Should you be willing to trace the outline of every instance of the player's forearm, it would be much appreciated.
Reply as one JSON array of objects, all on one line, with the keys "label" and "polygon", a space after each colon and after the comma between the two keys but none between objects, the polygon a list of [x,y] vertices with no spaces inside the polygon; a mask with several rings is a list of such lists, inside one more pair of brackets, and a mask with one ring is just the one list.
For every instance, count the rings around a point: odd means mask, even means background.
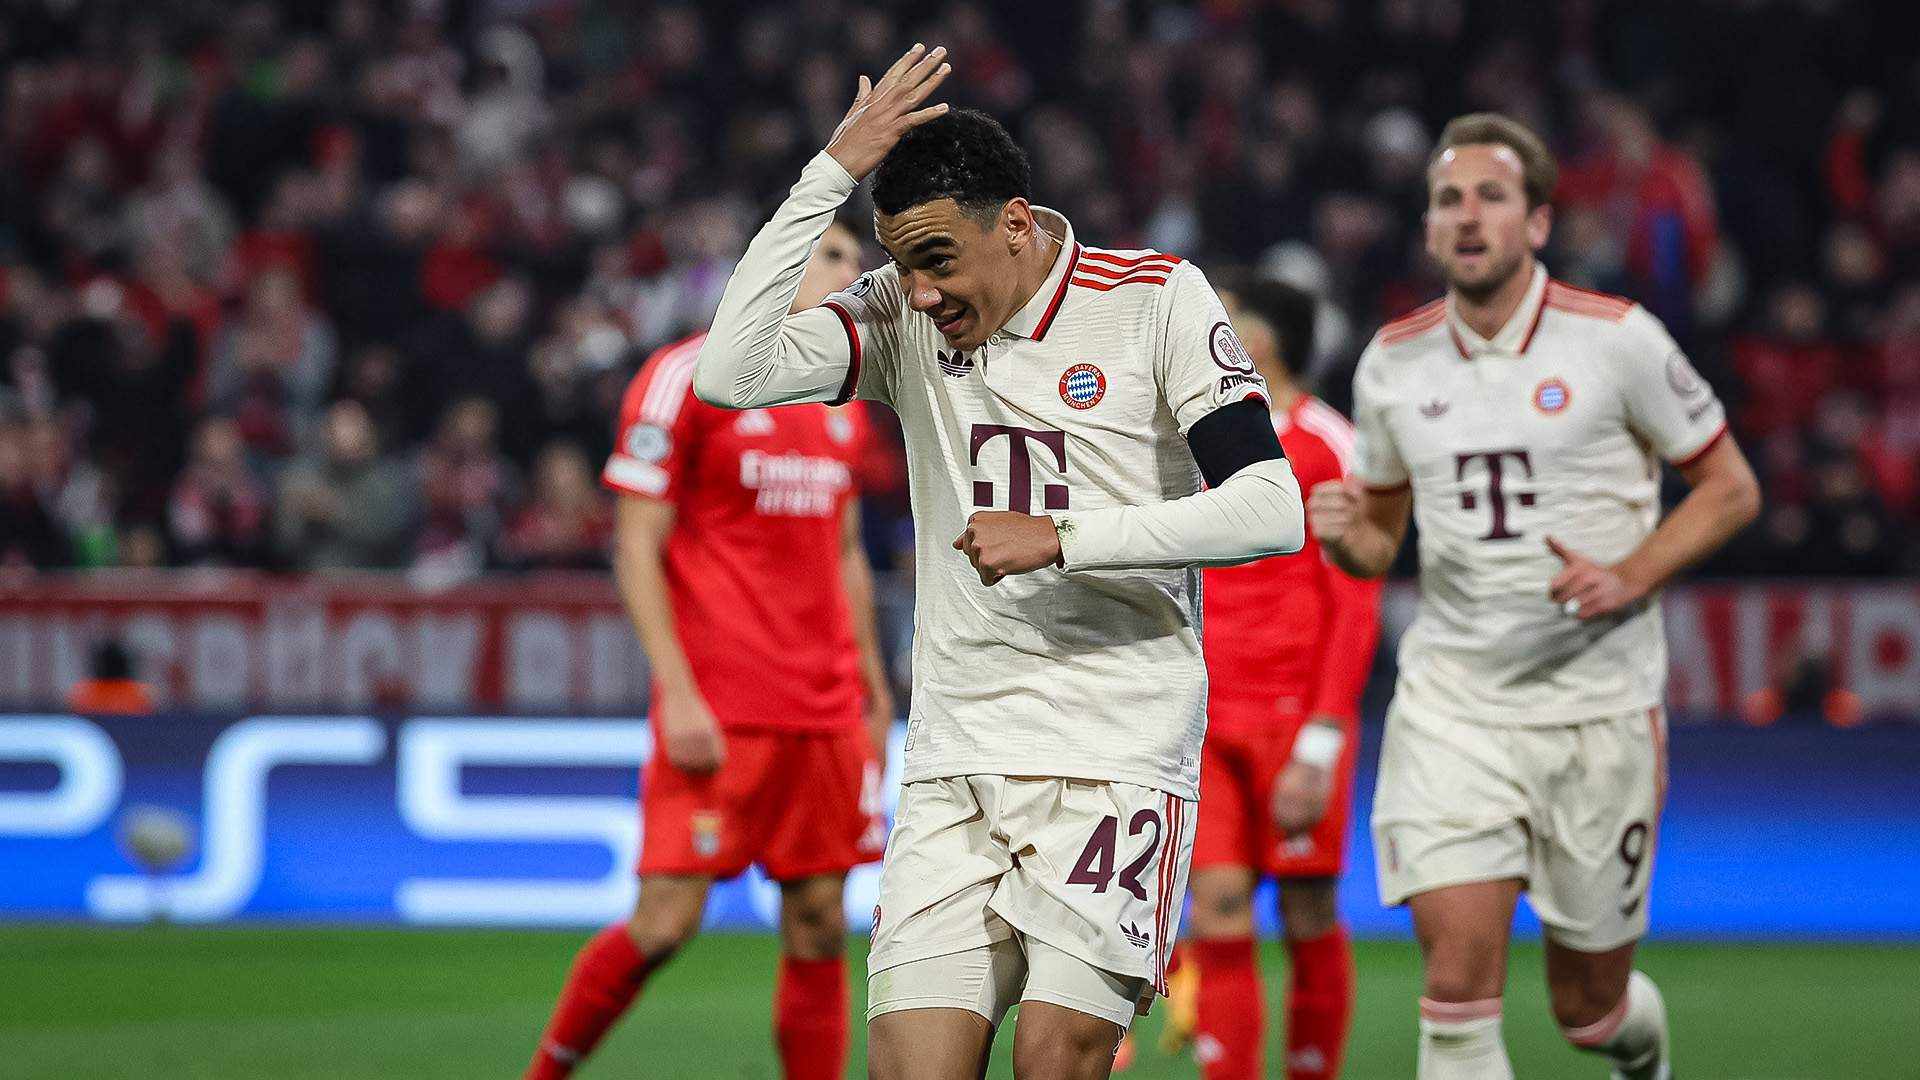
[{"label": "player's forearm", "polygon": [[648,660],[653,679],[668,694],[697,691],[697,686],[679,639],[663,570],[661,552],[643,539],[623,539],[617,546],[614,563],[615,579],[624,604]]},{"label": "player's forearm", "polygon": [[1189,566],[1226,566],[1299,551],[1304,543],[1304,513],[1298,485],[1289,463],[1281,457],[1248,464],[1216,487],[1180,499],[1144,505],[1111,507],[1054,517],[1066,570],[1159,568]]},{"label": "player's forearm", "polygon": [[694,389],[700,400],[724,408],[749,408],[808,401],[830,401],[839,395],[852,356],[845,334],[831,315],[801,313],[788,319],[810,256],[856,184],[833,158],[822,153],[810,162],[773,218],[757,232],[729,281],[695,366]]},{"label": "player's forearm", "polygon": [[1393,536],[1374,522],[1362,519],[1355,522],[1339,540],[1323,541],[1323,549],[1335,566],[1354,578],[1370,580],[1384,577],[1390,569],[1400,547],[1401,538]]},{"label": "player's forearm", "polygon": [[1639,548],[1613,568],[1636,593],[1643,594],[1662,588],[1680,573],[1711,555],[1754,519],[1760,507],[1759,492],[1750,472],[1717,474],[1707,477],[1692,490]]}]

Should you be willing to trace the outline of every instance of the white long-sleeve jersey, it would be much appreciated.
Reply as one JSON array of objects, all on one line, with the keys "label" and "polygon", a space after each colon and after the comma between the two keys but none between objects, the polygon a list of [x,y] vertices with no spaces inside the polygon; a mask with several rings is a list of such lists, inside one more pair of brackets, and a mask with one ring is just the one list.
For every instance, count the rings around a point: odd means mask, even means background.
[{"label": "white long-sleeve jersey", "polygon": [[[1038,207],[1034,215],[1058,247],[1045,283],[1003,329],[970,354],[949,348],[929,318],[911,309],[894,266],[870,272],[818,309],[787,314],[811,251],[856,183],[824,152],[806,168],[787,201],[752,242],[726,292],[695,370],[696,393],[712,403],[740,408],[861,396],[895,407],[905,435],[917,541],[915,671],[905,781],[975,774],[1069,777],[1135,783],[1191,798],[1197,796],[1199,751],[1205,728],[1206,672],[1200,645],[1200,567],[1299,550],[1304,526],[1298,487],[1285,460],[1257,462],[1207,492],[1184,435],[1215,409],[1266,391],[1201,272],[1177,258],[1149,251],[1108,251],[1080,246],[1063,216]],[[1066,564],[983,585],[965,555],[949,547],[974,512],[989,509],[1054,515]]]}]

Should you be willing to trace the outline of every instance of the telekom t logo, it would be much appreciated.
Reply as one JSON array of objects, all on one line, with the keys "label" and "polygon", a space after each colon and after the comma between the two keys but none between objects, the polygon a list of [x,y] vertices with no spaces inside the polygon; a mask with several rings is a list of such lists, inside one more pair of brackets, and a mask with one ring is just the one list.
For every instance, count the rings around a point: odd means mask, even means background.
[{"label": "telekom t logo", "polygon": [[[1516,461],[1528,480],[1533,477],[1528,451],[1521,448],[1456,454],[1456,480],[1464,480],[1470,463],[1483,461],[1487,476],[1486,496],[1490,504],[1492,519],[1490,532],[1479,539],[1486,540],[1518,539],[1522,533],[1507,528],[1508,507],[1504,487],[1504,462],[1509,459]],[[1466,511],[1476,510],[1479,496],[1472,490],[1460,493],[1460,507]],[[1514,496],[1521,507],[1532,507],[1535,502],[1535,494],[1531,492],[1514,492]]]},{"label": "telekom t logo", "polygon": [[[1029,429],[1005,425],[975,424],[971,429],[969,465],[978,466],[982,449],[996,437],[1009,437],[1009,495],[1007,509],[1023,513],[1032,513],[1031,493],[1032,478],[1029,442],[1037,443],[1050,451],[1059,472],[1067,472],[1065,431]],[[1069,491],[1066,485],[1049,483],[1043,486],[1044,510],[1064,510],[1069,508]],[[973,485],[974,504],[978,507],[994,506],[994,484],[989,481],[975,481]]]}]

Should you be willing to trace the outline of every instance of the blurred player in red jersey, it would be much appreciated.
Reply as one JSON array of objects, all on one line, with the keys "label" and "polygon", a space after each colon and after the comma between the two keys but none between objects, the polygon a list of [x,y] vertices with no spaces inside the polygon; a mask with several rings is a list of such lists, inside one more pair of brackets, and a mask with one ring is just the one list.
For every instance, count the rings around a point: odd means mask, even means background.
[{"label": "blurred player in red jersey", "polygon": [[[639,899],[629,923],[605,928],[580,951],[526,1078],[566,1077],[633,1000],[646,979],[697,933],[710,885],[758,863],[782,886],[781,952],[775,999],[774,1033],[787,1080],[826,1080],[843,1075],[850,1039],[842,885],[850,867],[879,859],[886,839],[878,784],[893,704],[879,653],[853,480],[865,431],[860,409],[808,404],[738,413],[707,406],[692,394],[692,370],[704,333],[660,350],[636,376],[623,403],[617,447],[602,478],[618,495],[615,577],[652,667],[656,752],[643,780],[644,835]],[[806,268],[793,309],[804,309],[852,283],[859,272],[859,240],[843,225],[828,230]]]},{"label": "blurred player in red jersey", "polygon": [[[1312,540],[1299,554],[1205,572],[1205,645],[1209,674],[1209,730],[1202,751],[1202,791],[1192,876],[1192,942],[1183,955],[1198,968],[1195,1055],[1207,1080],[1250,1080],[1263,1076],[1265,999],[1256,959],[1252,895],[1259,878],[1270,874],[1279,879],[1279,905],[1290,962],[1286,1070],[1289,1080],[1320,1080],[1338,1075],[1354,1001],[1351,942],[1337,915],[1334,883],[1342,867],[1358,733],[1357,709],[1377,645],[1380,584],[1354,579],[1330,565]],[[1314,300],[1282,282],[1246,280],[1223,283],[1221,290],[1237,333],[1270,388],[1275,429],[1304,491],[1348,475],[1353,449],[1353,428],[1336,410],[1298,388],[1296,380],[1312,355]]]}]

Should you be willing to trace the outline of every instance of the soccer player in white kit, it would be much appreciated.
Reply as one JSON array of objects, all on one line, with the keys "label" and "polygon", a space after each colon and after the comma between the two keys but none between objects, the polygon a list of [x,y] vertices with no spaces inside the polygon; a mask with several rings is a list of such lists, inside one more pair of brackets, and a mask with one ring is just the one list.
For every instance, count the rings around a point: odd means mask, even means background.
[{"label": "soccer player in white kit", "polygon": [[[739,408],[860,396],[892,405],[905,431],[917,538],[915,674],[902,795],[884,863],[869,974],[869,1072],[881,1080],[973,1080],[982,1073],[996,1026],[1017,1001],[1014,1070],[1024,1080],[1105,1077],[1130,1019],[1162,991],[1190,857],[1206,696],[1198,568],[1299,550],[1305,535],[1298,488],[1267,415],[1264,386],[1202,274],[1182,260],[1148,251],[1105,251],[1081,245],[1062,216],[1029,203],[1027,159],[990,117],[921,104],[947,72],[943,50],[915,47],[875,85],[866,82],[843,124],[742,258],[696,365],[695,392],[715,405]],[[836,209],[871,171],[878,238],[893,260],[813,310],[787,314],[803,266]]]},{"label": "soccer player in white kit", "polygon": [[[1504,116],[1476,113],[1448,125],[1430,162],[1426,246],[1448,280],[1447,297],[1381,329],[1362,356],[1355,378],[1358,479],[1317,485],[1309,495],[1310,526],[1333,560],[1356,577],[1385,574],[1414,515],[1421,563],[1419,613],[1404,637],[1380,764],[1373,823],[1382,902],[1410,905],[1425,961],[1419,1080],[1488,1080],[1513,1076],[1499,1034],[1508,937],[1517,897],[1524,889],[1543,925],[1551,1006],[1567,1040],[1606,1059],[1619,1079],[1662,1080],[1670,1075],[1664,1007],[1653,981],[1633,969],[1634,946],[1647,927],[1647,894],[1665,785],[1665,648],[1656,591],[1685,568],[1713,552],[1758,512],[1758,485],[1725,426],[1722,407],[1658,321],[1636,303],[1552,281],[1533,255],[1548,240],[1556,164],[1535,134]],[[1660,459],[1673,464],[1692,489],[1665,521],[1660,521]]]}]

